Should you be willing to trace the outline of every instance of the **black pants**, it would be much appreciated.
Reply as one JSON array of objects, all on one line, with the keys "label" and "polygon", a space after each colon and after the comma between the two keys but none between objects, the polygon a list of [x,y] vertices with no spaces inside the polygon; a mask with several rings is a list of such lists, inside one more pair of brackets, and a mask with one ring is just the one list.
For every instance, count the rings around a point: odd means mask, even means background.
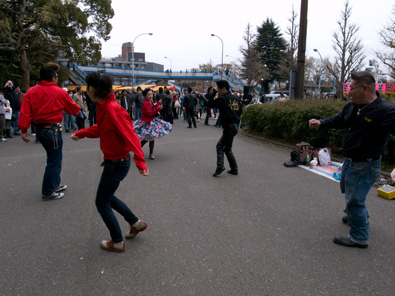
[{"label": "black pants", "polygon": [[193,109],[194,108],[188,108],[187,106],[186,111],[186,115],[188,123],[188,126],[190,127],[192,126],[192,122],[195,128],[197,127],[196,122],[195,113]]},{"label": "black pants", "polygon": [[238,126],[237,124],[233,124],[223,129],[223,134],[216,146],[217,154],[217,168],[221,169],[224,168],[224,154],[225,154],[228,160],[231,170],[237,172],[238,168],[237,163],[232,151],[232,146],[234,137],[238,132]]},{"label": "black pants", "polygon": [[203,124],[208,125],[209,118],[211,117],[211,108],[207,108],[206,112],[207,110],[207,112],[205,120],[205,123]]},{"label": "black pants", "polygon": [[77,116],[77,123],[76,121],[78,128],[78,130],[84,129],[85,127],[85,118],[80,118],[82,117]]},{"label": "black pants", "polygon": [[163,116],[163,120],[168,122],[172,124],[173,124],[173,118],[172,114],[164,114]]}]

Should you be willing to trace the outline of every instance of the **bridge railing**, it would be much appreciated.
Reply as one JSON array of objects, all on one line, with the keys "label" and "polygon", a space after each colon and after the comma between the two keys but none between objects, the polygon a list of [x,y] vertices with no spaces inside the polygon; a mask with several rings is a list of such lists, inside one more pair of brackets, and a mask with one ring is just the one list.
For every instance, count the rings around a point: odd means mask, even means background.
[{"label": "bridge railing", "polygon": [[[164,72],[160,72],[151,70],[141,69],[135,69],[134,73],[135,77],[146,78],[166,79],[170,80],[179,79],[183,80],[188,79],[194,80],[195,79],[202,80],[206,79],[208,80],[219,81],[221,78],[221,74],[217,72],[186,71]],[[131,68],[115,67],[110,67],[94,65],[82,66],[84,65],[77,65],[75,68],[82,72],[89,73],[95,72],[100,70],[105,72],[110,75],[121,76],[132,76],[133,72]],[[245,84],[237,78],[222,74],[222,79],[227,80],[232,88],[240,89],[241,90]],[[75,72],[79,73],[78,71]]]}]

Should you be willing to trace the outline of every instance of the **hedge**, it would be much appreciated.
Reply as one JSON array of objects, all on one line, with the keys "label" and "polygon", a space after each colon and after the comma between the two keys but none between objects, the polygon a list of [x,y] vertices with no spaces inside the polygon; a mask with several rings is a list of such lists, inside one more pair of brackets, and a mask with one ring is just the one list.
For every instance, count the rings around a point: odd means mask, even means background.
[{"label": "hedge", "polygon": [[[268,138],[291,144],[294,144],[303,141],[307,142],[316,148],[325,147],[331,148],[333,152],[341,154],[344,130],[340,129],[309,129],[308,122],[311,118],[320,119],[332,116],[341,111],[347,102],[340,100],[310,98],[312,99],[294,100],[283,102],[249,105],[243,110],[242,121],[242,125],[248,128],[250,132],[260,134]],[[395,164],[395,137],[391,136],[389,141],[387,150],[383,156],[383,161],[391,164]]]}]

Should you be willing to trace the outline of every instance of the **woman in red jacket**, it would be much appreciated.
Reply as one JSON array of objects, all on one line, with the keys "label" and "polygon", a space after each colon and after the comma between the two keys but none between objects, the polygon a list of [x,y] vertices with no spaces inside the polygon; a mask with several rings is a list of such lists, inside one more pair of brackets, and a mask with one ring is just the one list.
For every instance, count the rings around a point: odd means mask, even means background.
[{"label": "woman in red jacket", "polygon": [[144,89],[143,94],[145,100],[142,106],[142,117],[134,122],[134,129],[138,136],[141,141],[141,148],[149,141],[150,154],[149,159],[155,159],[153,154],[154,146],[154,139],[161,137],[168,134],[172,131],[172,125],[169,123],[158,118],[159,112],[163,107],[161,100],[155,104],[153,102],[153,91],[150,89]]},{"label": "woman in red jacket", "polygon": [[71,138],[76,141],[85,137],[90,138],[100,138],[100,147],[104,155],[103,171],[98,188],[96,198],[96,206],[98,211],[110,232],[111,237],[111,241],[101,241],[101,248],[108,251],[124,252],[125,248],[120,227],[113,210],[122,215],[129,225],[129,232],[124,236],[128,239],[135,237],[139,232],[144,231],[147,227],[147,223],[138,219],[125,203],[119,199],[114,195],[120,183],[126,176],[130,167],[130,150],[134,153],[133,159],[141,175],[148,176],[148,172],[139,140],[133,129],[133,124],[127,111],[116,102],[115,97],[112,91],[112,81],[110,76],[95,72],[87,75],[86,79],[87,87],[87,92],[92,101],[96,103],[96,115],[97,123],[89,128],[77,131],[71,135]]}]

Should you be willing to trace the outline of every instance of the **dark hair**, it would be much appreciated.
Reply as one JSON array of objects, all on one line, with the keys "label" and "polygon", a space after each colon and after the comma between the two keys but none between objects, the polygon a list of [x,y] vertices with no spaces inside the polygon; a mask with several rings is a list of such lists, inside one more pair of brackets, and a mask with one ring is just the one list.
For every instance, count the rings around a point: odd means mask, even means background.
[{"label": "dark hair", "polygon": [[166,93],[165,91],[166,95],[167,95],[171,94],[170,93],[169,89],[166,89]]},{"label": "dark hair", "polygon": [[159,87],[159,93],[163,93],[163,88],[161,87]]},{"label": "dark hair", "polygon": [[357,72],[352,72],[351,75],[351,79],[356,81],[359,83],[369,85],[375,85],[375,79],[373,75],[369,72],[365,71],[361,71]]},{"label": "dark hair", "polygon": [[190,87],[188,87],[188,93],[191,93],[192,92],[192,88]]},{"label": "dark hair", "polygon": [[146,96],[150,90],[151,92],[152,90],[153,89],[147,88],[145,89],[144,89],[142,93],[145,98]]},{"label": "dark hair", "polygon": [[138,85],[137,90],[141,90],[141,87],[139,86]]},{"label": "dark hair", "polygon": [[105,74],[97,72],[93,72],[95,73],[91,73],[86,76],[85,80],[87,84],[87,88],[91,86],[92,87],[94,88],[94,93],[98,98],[102,98],[102,99],[106,98],[109,94],[113,92],[112,87],[112,82],[111,77]]},{"label": "dark hair", "polygon": [[220,88],[226,88],[227,91],[229,91],[230,87],[228,81],[224,80],[219,80],[221,81],[217,81],[216,83],[219,89]]},{"label": "dark hair", "polygon": [[213,88],[214,87],[210,86],[207,91],[208,92],[213,89]]},{"label": "dark hair", "polygon": [[51,82],[53,78],[57,76],[57,72],[59,69],[59,65],[55,63],[49,62],[50,63],[45,63],[40,69],[40,80],[43,81]]},{"label": "dark hair", "polygon": [[75,90],[78,92],[80,89],[81,91],[81,87],[79,85],[78,88],[77,86]]}]

